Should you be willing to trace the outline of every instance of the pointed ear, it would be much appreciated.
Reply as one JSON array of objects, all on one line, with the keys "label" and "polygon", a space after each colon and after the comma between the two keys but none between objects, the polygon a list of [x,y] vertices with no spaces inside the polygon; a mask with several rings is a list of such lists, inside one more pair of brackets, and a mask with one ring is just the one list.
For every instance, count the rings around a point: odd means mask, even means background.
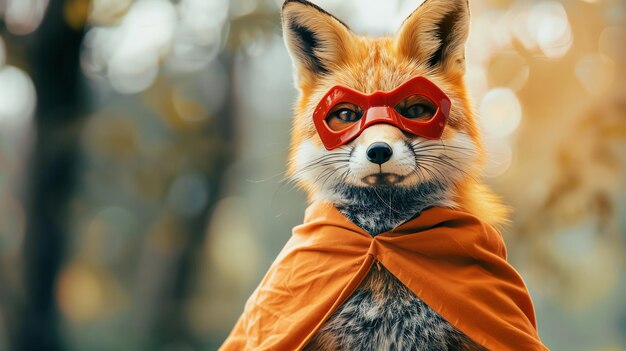
[{"label": "pointed ear", "polygon": [[469,25],[470,17],[468,0],[427,0],[410,15],[403,23],[396,37],[396,47],[397,51],[408,58],[424,63],[433,68],[459,70],[463,74],[465,66],[465,59],[464,48],[469,32]]},{"label": "pointed ear", "polygon": [[286,0],[282,8],[282,26],[285,43],[291,56],[296,70],[298,83],[312,82],[319,77],[329,73],[345,62],[347,51],[352,40],[352,34],[346,25],[316,5],[305,0]]}]

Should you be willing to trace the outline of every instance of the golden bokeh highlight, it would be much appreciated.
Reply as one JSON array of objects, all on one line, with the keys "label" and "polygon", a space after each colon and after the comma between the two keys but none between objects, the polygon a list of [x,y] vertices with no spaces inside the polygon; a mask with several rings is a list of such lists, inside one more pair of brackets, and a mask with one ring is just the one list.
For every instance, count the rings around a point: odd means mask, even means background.
[{"label": "golden bokeh highlight", "polygon": [[93,265],[83,261],[75,261],[67,265],[62,269],[57,282],[56,291],[56,299],[60,310],[64,317],[73,323],[80,324],[93,321],[107,317],[115,313],[116,309],[120,307],[123,300],[123,296],[117,284],[109,275],[106,271]]},{"label": "golden bokeh highlight", "polygon": [[516,130],[520,123],[522,116],[522,109],[519,101],[515,93],[511,89],[505,88],[493,88],[485,94],[480,104],[479,113],[483,128],[487,134],[497,137],[504,137],[508,136]]}]

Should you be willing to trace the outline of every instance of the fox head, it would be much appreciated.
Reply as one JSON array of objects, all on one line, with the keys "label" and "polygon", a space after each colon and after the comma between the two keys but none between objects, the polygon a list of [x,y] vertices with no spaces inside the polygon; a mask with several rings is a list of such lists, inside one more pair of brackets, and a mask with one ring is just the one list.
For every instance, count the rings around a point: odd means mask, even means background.
[{"label": "fox head", "polygon": [[[482,165],[485,157],[476,122],[467,94],[464,80],[465,64],[464,46],[469,32],[469,9],[467,0],[427,0],[404,21],[395,36],[373,38],[354,34],[348,26],[316,5],[304,0],[287,0],[282,7],[282,23],[285,42],[294,64],[296,85],[300,93],[295,107],[288,173],[308,194],[310,200],[326,200],[341,206],[362,197],[393,193],[403,194],[403,198],[390,199],[389,208],[396,201],[406,201],[407,197],[422,198],[421,207],[437,206],[452,207],[468,211],[496,225],[505,219],[506,211],[495,196],[479,180]],[[348,143],[328,151],[315,128],[312,117],[316,107],[325,94],[334,86],[343,86],[365,94],[392,91],[414,77],[426,77],[448,96],[452,105],[441,138],[435,140],[413,135],[387,123],[372,124]],[[340,129],[357,122],[364,112],[348,101],[337,105],[329,112],[326,123],[331,127]],[[410,97],[393,107],[399,112],[417,119],[430,117],[436,107],[424,99]]]}]

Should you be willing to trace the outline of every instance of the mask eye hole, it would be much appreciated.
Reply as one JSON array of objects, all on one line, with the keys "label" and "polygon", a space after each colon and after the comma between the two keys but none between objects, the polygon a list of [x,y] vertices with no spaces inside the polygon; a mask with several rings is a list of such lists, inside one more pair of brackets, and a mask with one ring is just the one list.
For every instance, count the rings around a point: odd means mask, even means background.
[{"label": "mask eye hole", "polygon": [[363,116],[363,112],[361,108],[351,103],[340,103],[335,105],[328,115],[325,121],[331,130],[336,131],[340,131],[347,128],[351,126],[360,120]]},{"label": "mask eye hole", "polygon": [[401,115],[406,118],[414,120],[427,121],[433,118],[438,108],[427,98],[423,96],[419,95],[413,95],[404,99],[399,103],[395,106],[395,110]]}]

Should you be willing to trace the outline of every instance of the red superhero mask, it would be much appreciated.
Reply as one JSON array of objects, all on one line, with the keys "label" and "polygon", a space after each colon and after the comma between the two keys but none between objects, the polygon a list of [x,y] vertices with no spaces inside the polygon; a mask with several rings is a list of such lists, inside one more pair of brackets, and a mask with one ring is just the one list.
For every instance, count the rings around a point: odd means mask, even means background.
[{"label": "red superhero mask", "polygon": [[313,113],[313,120],[319,135],[326,149],[331,150],[347,143],[357,137],[368,127],[374,124],[385,123],[395,126],[403,131],[429,139],[439,139],[442,133],[449,115],[451,104],[446,94],[433,83],[424,77],[414,77],[390,92],[378,91],[368,95],[359,92],[343,86],[335,86],[328,91],[318,104]]}]

